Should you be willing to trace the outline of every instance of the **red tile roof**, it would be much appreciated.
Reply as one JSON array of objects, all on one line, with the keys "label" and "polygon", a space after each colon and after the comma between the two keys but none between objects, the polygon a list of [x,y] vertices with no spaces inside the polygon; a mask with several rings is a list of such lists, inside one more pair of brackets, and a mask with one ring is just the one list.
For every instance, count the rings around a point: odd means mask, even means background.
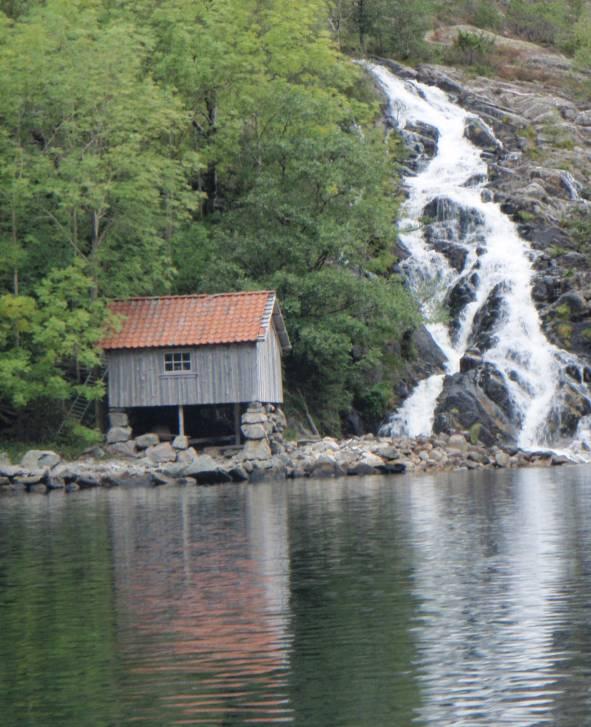
[{"label": "red tile roof", "polygon": [[233,343],[254,342],[264,337],[276,307],[276,297],[273,291],[259,291],[212,295],[197,295],[132,298],[110,301],[109,310],[119,318],[119,325],[100,343],[103,349],[125,349],[207,345]]}]

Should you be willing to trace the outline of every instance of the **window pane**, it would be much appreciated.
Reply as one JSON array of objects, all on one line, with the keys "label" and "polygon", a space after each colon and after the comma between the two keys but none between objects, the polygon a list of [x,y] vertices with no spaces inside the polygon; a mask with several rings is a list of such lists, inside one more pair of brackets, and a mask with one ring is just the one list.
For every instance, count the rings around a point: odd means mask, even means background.
[{"label": "window pane", "polygon": [[184,371],[191,370],[191,356],[190,352],[184,352],[181,351],[177,352],[164,353],[164,371]]}]

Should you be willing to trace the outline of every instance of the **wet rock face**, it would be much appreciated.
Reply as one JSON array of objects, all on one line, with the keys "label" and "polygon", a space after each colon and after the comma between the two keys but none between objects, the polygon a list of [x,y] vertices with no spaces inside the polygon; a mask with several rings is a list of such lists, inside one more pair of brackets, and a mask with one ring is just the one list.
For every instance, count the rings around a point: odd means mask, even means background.
[{"label": "wet rock face", "polygon": [[508,286],[504,283],[498,283],[488,295],[486,300],[475,315],[469,340],[469,345],[473,346],[481,351],[485,351],[493,346],[496,342],[495,335],[495,331],[498,325],[505,313],[505,296],[508,291]]},{"label": "wet rock face", "polygon": [[[581,240],[575,237],[568,223],[581,214],[588,215],[591,190],[587,181],[591,176],[591,130],[588,103],[568,94],[577,75],[567,58],[557,63],[558,56],[529,44],[517,50],[526,54],[528,60],[522,67],[539,66],[547,74],[542,82],[530,83],[526,81],[466,76],[460,69],[427,65],[418,67],[415,73],[417,80],[436,85],[446,91],[467,110],[481,117],[486,124],[470,119],[466,125],[465,135],[482,149],[489,165],[489,181],[487,191],[517,225],[520,233],[538,254],[534,262],[533,299],[542,317],[544,329],[551,341],[570,351],[591,358],[591,305],[583,311],[569,313],[568,320],[559,321],[563,330],[572,329],[568,335],[558,335],[550,308],[562,294],[568,291],[580,292],[591,287],[591,266],[588,253],[581,248]],[[494,143],[487,124],[502,143],[502,150]],[[498,37],[497,42],[514,46],[518,41]],[[456,257],[456,270],[460,263]]]},{"label": "wet rock face", "polygon": [[[400,382],[396,393],[402,400],[408,396],[420,380],[435,374],[442,374],[445,370],[446,356],[436,343],[429,332],[423,325],[403,337],[403,346],[398,348],[396,352],[399,356],[402,347],[408,352],[412,352],[412,359],[406,370],[400,377]],[[357,433],[362,433],[362,426]]]},{"label": "wet rock face", "polygon": [[510,394],[501,376],[491,364],[484,363],[466,372],[446,377],[443,389],[438,401],[435,416],[434,433],[450,433],[460,429],[474,431],[476,438],[488,447],[494,444],[515,444],[517,436],[517,415],[512,406]]},{"label": "wet rock face", "polygon": [[465,127],[464,134],[473,144],[487,152],[494,153],[500,152],[502,147],[500,143],[495,137],[494,133],[478,118],[474,117],[467,121]]},{"label": "wet rock face", "polygon": [[484,223],[482,216],[476,209],[463,207],[452,200],[445,197],[436,197],[423,208],[424,228],[424,237],[431,247],[444,255],[451,266],[458,272],[462,272],[465,267],[469,246],[477,246],[484,243],[484,237],[481,229]]},{"label": "wet rock face", "polygon": [[551,412],[548,427],[554,439],[564,438],[569,440],[575,435],[580,419],[591,414],[591,404],[583,389],[567,379],[562,381],[556,403]]},{"label": "wet rock face", "polygon": [[446,304],[448,308],[450,316],[450,328],[452,335],[452,339],[455,339],[460,328],[460,323],[461,315],[467,305],[476,299],[476,292],[479,281],[478,273],[472,273],[461,277],[449,292],[446,298]]}]

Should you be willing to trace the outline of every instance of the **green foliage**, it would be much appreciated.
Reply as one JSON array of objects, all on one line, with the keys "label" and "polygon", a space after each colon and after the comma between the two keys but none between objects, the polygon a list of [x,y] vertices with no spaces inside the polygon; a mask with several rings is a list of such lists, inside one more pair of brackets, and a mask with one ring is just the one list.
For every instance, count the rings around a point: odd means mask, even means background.
[{"label": "green foliage", "polygon": [[477,445],[479,441],[481,428],[482,426],[481,422],[476,422],[469,428],[469,436],[471,444],[475,446]]},{"label": "green foliage", "polygon": [[383,55],[392,55],[404,60],[423,60],[429,57],[429,49],[424,40],[425,32],[430,28],[434,5],[433,0],[412,0],[405,2],[401,0],[330,0],[330,25],[341,46],[356,53],[371,53]]},{"label": "green foliage", "polygon": [[459,64],[483,67],[490,63],[490,59],[495,47],[494,39],[488,36],[484,33],[477,33],[465,32],[460,30],[451,50],[451,61]]},{"label": "green foliage", "polygon": [[373,126],[379,107],[359,69],[338,52],[327,30],[341,12],[344,47],[355,38],[364,47],[409,57],[419,56],[431,2],[342,2],[274,0],[144,0],[129,4],[94,0],[3,3],[0,18],[0,262],[0,418],[19,423],[38,411],[54,427],[70,397],[80,393],[90,400],[102,396],[102,387],[84,387],[81,372],[99,364],[97,345],[105,318],[105,297],[275,287],[281,296],[295,349],[287,364],[287,387],[309,393],[312,408],[325,430],[339,431],[341,417],[355,404],[374,422],[391,399],[392,363],[387,348],[417,321],[417,313],[399,280],[391,276],[397,195],[393,170],[400,152],[392,136],[388,142]]},{"label": "green foliage", "polygon": [[577,0],[510,0],[506,10],[506,22],[509,30],[530,41],[557,47],[566,52],[572,52],[574,48],[574,27],[582,11],[582,3]]}]

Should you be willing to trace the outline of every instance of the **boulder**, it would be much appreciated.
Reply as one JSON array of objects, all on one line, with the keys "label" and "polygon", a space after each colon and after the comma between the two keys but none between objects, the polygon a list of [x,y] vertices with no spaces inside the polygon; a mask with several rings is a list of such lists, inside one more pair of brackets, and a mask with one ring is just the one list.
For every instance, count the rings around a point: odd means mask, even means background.
[{"label": "boulder", "polygon": [[184,464],[188,464],[198,457],[196,450],[192,447],[187,448],[189,449],[179,450],[177,454],[177,462]]},{"label": "boulder", "polygon": [[135,441],[131,440],[132,441],[119,442],[111,444],[106,447],[107,454],[114,457],[135,458],[137,454],[135,445]]},{"label": "boulder", "polygon": [[347,468],[347,474],[359,476],[372,475],[381,473],[385,464],[381,457],[371,453],[365,453],[362,457]]},{"label": "boulder", "polygon": [[231,479],[228,473],[223,470],[213,458],[209,455],[204,454],[198,456],[189,464],[184,469],[184,475],[195,478],[198,484],[209,484],[225,482],[229,482]]},{"label": "boulder", "polygon": [[152,474],[147,472],[139,474],[129,473],[124,472],[119,474],[115,474],[111,473],[106,475],[101,482],[102,486],[109,488],[118,487],[151,486],[153,482]]},{"label": "boulder", "polygon": [[494,457],[496,466],[498,467],[505,468],[510,465],[510,459],[511,459],[509,454],[501,450],[496,452]]},{"label": "boulder", "polygon": [[158,471],[152,472],[152,484],[155,486],[167,486],[172,485],[177,483],[177,479]]},{"label": "boulder", "polygon": [[135,438],[135,442],[138,449],[146,449],[158,445],[160,441],[159,436],[155,433],[146,433]]},{"label": "boulder", "polygon": [[442,392],[437,402],[433,429],[435,433],[468,430],[478,425],[477,436],[483,444],[490,446],[496,443],[511,444],[516,441],[517,434],[518,414],[511,409],[511,400],[502,377],[491,364],[486,363],[465,373],[458,373],[445,378]]},{"label": "boulder", "polygon": [[123,411],[111,410],[108,415],[110,428],[127,428],[129,425],[129,421],[127,413]]},{"label": "boulder", "polygon": [[272,455],[271,449],[269,443],[266,439],[262,439],[258,440],[247,440],[243,448],[242,453],[243,459],[256,460],[261,460],[270,459]]},{"label": "boulder", "polygon": [[131,439],[132,435],[132,431],[130,427],[111,427],[108,431],[106,436],[106,440],[107,444],[111,444],[127,442]]},{"label": "boulder", "polygon": [[342,476],[346,473],[333,456],[326,454],[321,454],[306,467],[306,469],[310,477],[317,478],[338,477]]},{"label": "boulder", "polygon": [[26,474],[20,475],[14,478],[13,481],[14,483],[23,485],[28,486],[32,485],[37,484],[43,481],[46,475],[47,470],[37,470],[35,471],[31,470]]},{"label": "boulder", "polygon": [[159,464],[176,461],[177,452],[169,442],[165,442],[154,446],[149,447],[146,451],[146,455],[149,460],[155,464]]},{"label": "boulder", "polygon": [[181,477],[175,478],[176,484],[180,486],[192,486],[197,484],[197,482],[196,478],[187,476],[185,476]]},{"label": "boulder", "polygon": [[16,465],[4,464],[0,464],[0,476],[9,478],[13,478],[21,474],[25,474],[25,470],[21,467]]},{"label": "boulder", "polygon": [[227,473],[233,482],[243,482],[248,480],[248,474],[243,466],[237,463],[227,469]]},{"label": "boulder", "polygon": [[173,448],[177,450],[185,451],[189,449],[189,437],[185,435],[178,434],[174,439],[172,443]]},{"label": "boulder", "polygon": [[400,458],[400,453],[399,449],[395,446],[386,444],[387,445],[381,445],[377,447],[372,450],[374,454],[381,458],[385,460],[396,460]]},{"label": "boulder", "polygon": [[451,450],[455,450],[464,453],[468,450],[468,443],[464,435],[459,433],[455,433],[450,435],[447,446]]},{"label": "boulder", "polygon": [[48,491],[61,490],[65,489],[65,482],[62,478],[49,475],[46,480],[46,484]]},{"label": "boulder", "polygon": [[76,478],[75,482],[76,481],[80,488],[86,489],[98,487],[102,485],[101,477],[96,473],[88,471],[89,472],[80,472]]},{"label": "boulder", "polygon": [[475,117],[467,119],[465,124],[464,135],[469,140],[475,145],[487,152],[494,153],[500,151],[502,147],[492,131],[481,119]]},{"label": "boulder", "polygon": [[266,428],[260,423],[254,423],[252,424],[242,424],[241,429],[242,433],[246,439],[251,440],[258,440],[265,439],[267,435]]},{"label": "boulder", "polygon": [[268,420],[266,413],[263,412],[265,411],[255,412],[248,411],[242,415],[241,420],[242,424],[248,425],[255,424],[265,424]]},{"label": "boulder", "polygon": [[47,450],[28,450],[21,460],[21,466],[27,470],[34,470],[44,468],[51,468],[57,465],[61,462],[61,456],[53,451]]}]

